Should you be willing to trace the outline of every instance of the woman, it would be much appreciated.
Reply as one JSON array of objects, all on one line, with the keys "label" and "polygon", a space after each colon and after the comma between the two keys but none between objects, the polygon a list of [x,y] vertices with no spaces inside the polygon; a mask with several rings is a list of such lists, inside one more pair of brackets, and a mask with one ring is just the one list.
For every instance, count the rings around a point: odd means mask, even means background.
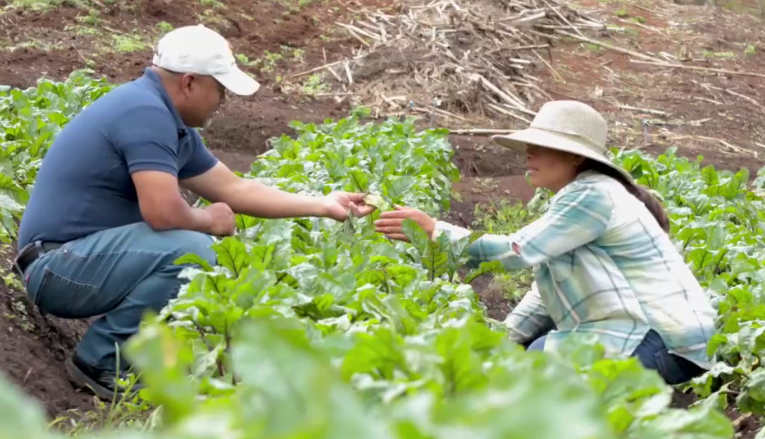
[{"label": "woman", "polygon": [[[629,173],[613,164],[606,156],[606,121],[592,107],[576,101],[554,101],[544,105],[528,129],[506,136],[496,136],[491,139],[503,146],[526,153],[529,179],[533,186],[547,188],[555,194],[548,210],[541,218],[508,236],[485,235],[470,246],[471,266],[498,259],[509,270],[533,267],[535,280],[531,289],[505,320],[513,340],[533,350],[554,350],[572,332],[594,334],[610,356],[636,356],[646,368],[656,370],[668,384],[684,383],[710,369],[712,362],[706,353],[708,342],[714,331],[715,312],[701,287],[668,237],[669,221],[659,202],[645,189],[635,184]],[[445,232],[452,238],[463,236],[470,231],[434,219],[419,210],[397,206],[395,210],[382,213],[375,229],[392,239],[406,240],[401,225],[404,219],[413,219],[432,237]]]}]

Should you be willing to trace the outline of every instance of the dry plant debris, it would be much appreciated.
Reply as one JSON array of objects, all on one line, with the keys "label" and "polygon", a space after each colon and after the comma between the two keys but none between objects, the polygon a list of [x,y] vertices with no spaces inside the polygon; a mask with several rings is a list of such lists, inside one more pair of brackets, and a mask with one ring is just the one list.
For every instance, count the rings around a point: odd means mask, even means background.
[{"label": "dry plant debris", "polygon": [[337,23],[361,43],[352,58],[330,63],[293,76],[297,77],[324,70],[343,90],[338,94],[347,97],[356,105],[369,106],[376,114],[395,115],[416,112],[448,120],[450,126],[489,124],[492,119],[522,121],[528,123],[536,113],[530,107],[538,102],[553,99],[537,85],[541,82],[534,74],[540,69],[550,69],[555,76],[550,47],[563,36],[588,41],[582,30],[603,30],[605,26],[555,0],[437,0],[423,5],[414,0],[405,0],[397,6],[398,16],[377,11],[365,13],[362,19],[349,23]]}]

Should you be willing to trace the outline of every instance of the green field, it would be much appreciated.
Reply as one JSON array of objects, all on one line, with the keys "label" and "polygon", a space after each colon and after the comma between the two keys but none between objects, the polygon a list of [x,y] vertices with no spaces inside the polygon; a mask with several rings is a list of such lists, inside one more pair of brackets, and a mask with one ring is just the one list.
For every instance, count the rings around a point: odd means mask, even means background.
[{"label": "green field", "polygon": [[[655,159],[636,151],[618,153],[615,159],[663,197],[672,219],[672,237],[711,296],[720,315],[711,349],[719,361],[712,371],[687,385],[699,398],[690,409],[670,408],[673,390],[635,360],[606,360],[598,346],[588,339],[573,340],[565,352],[554,354],[529,353],[507,340],[500,322],[490,319],[467,281],[482,273],[458,271],[467,243],[431,243],[418,230],[410,229],[414,244],[392,243],[372,230],[373,216],[340,223],[320,219],[266,220],[238,216],[238,233],[215,243],[220,266],[186,270],[191,284],[158,316],[148,316],[142,331],[126,348],[126,354],[142,371],[146,387],[138,396],[107,406],[98,423],[78,421],[48,424],[39,405],[6,380],[0,382],[0,438],[59,438],[68,433],[100,438],[526,438],[545,439],[636,438],[731,438],[735,429],[723,412],[732,404],[741,412],[761,415],[765,406],[765,369],[758,367],[765,352],[763,289],[765,277],[764,204],[761,191],[765,184],[765,167],[758,176],[722,171],[674,156],[672,149]],[[385,208],[394,203],[415,206],[435,215],[448,210],[452,184],[460,178],[445,130],[417,131],[411,121],[367,122],[362,108],[344,119],[317,124],[292,123],[299,136],[276,138],[272,149],[254,162],[249,176],[291,191],[317,194],[339,189],[381,194]],[[27,90],[0,88],[2,238],[11,243],[39,163],[57,132],[79,111],[112,86],[76,72],[66,83],[44,81]],[[88,432],[96,423],[104,430]]]}]

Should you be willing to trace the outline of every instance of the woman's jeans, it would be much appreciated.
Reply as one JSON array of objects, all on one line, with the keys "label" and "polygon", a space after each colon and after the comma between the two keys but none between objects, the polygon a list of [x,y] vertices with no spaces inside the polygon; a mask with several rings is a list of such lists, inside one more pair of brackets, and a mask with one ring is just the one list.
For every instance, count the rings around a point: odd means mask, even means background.
[{"label": "woman's jeans", "polygon": [[[646,369],[656,370],[668,385],[672,385],[684,383],[704,373],[706,371],[692,362],[676,355],[669,353],[662,339],[656,331],[650,330],[631,356],[637,357]],[[536,351],[543,351],[545,342],[546,335],[544,335],[525,345],[527,350]]]}]

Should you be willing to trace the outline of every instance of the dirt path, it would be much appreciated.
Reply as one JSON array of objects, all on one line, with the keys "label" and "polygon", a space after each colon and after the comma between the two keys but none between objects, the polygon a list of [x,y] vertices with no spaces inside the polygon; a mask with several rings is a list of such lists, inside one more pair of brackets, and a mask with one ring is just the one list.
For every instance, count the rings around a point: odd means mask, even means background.
[{"label": "dirt path", "polygon": [[[32,86],[42,75],[63,79],[73,70],[88,67],[116,82],[137,78],[150,60],[152,42],[167,29],[200,21],[218,29],[228,38],[244,66],[264,85],[253,98],[229,100],[221,115],[204,135],[211,149],[233,169],[246,173],[255,156],[266,149],[268,139],[288,132],[291,119],[312,122],[346,115],[352,104],[342,95],[316,97],[334,92],[329,72],[304,76],[298,81],[284,81],[289,73],[302,72],[352,55],[361,43],[334,23],[353,21],[365,6],[390,11],[392,0],[319,0],[254,2],[243,0],[230,0],[223,3],[213,0],[139,0],[111,3],[100,9],[65,6],[50,10],[12,9],[0,15],[0,83],[21,87]],[[674,144],[687,156],[702,154],[709,162],[728,169],[748,168],[753,174],[762,165],[765,154],[765,79],[748,76],[652,66],[629,61],[640,58],[568,37],[551,40],[550,68],[542,65],[534,71],[541,80],[539,86],[556,99],[579,99],[603,111],[611,123],[611,145],[660,152]],[[610,25],[608,31],[587,37],[657,59],[736,71],[765,72],[765,25],[751,16],[657,0],[582,1],[571,5]],[[91,397],[73,391],[61,366],[85,327],[83,323],[43,319],[17,290],[0,285],[0,364],[13,380],[45,403],[52,417],[72,408],[92,409]],[[523,157],[491,145],[486,137],[453,135],[457,163],[463,174],[449,218],[471,226],[475,204],[511,197],[527,202],[534,193],[523,181]],[[493,292],[485,300],[495,318],[508,312],[507,301]],[[494,119],[495,127],[517,129],[525,125],[514,118]],[[0,0],[0,7],[13,3]]]}]

